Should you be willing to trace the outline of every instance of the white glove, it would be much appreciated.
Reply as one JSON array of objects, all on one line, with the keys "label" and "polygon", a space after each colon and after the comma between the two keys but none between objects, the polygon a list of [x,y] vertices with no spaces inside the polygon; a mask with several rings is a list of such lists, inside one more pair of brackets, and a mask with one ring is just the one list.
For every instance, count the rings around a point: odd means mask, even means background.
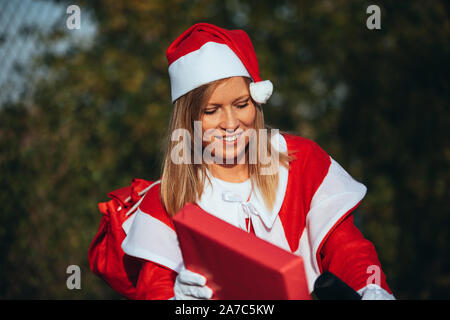
[{"label": "white glove", "polygon": [[175,282],[174,289],[175,296],[175,300],[190,300],[211,299],[213,292],[210,288],[206,286],[206,277],[183,268],[178,275]]},{"label": "white glove", "polygon": [[370,284],[365,287],[359,290],[358,293],[362,296],[361,300],[396,300],[394,296],[379,286],[374,284]]}]

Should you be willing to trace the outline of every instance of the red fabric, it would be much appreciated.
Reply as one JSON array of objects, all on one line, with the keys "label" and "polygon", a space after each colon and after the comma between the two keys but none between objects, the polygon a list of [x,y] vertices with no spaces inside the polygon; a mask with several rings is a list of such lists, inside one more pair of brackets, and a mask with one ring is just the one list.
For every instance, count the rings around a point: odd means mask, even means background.
[{"label": "red fabric", "polygon": [[250,226],[249,233],[254,234],[255,234],[253,227],[253,226],[250,222],[250,219],[248,218],[245,219],[246,223],[246,227],[248,231],[249,225],[250,224]]},{"label": "red fabric", "polygon": [[173,289],[177,273],[162,266],[149,261],[144,261],[138,277],[135,299],[140,300],[167,300],[174,297],[174,293]]},{"label": "red fabric", "polygon": [[162,202],[160,198],[160,183],[149,190],[145,197],[139,206],[139,209],[143,212],[150,215],[155,218],[159,220],[165,224],[172,229],[175,230],[174,227],[173,222],[171,218],[165,210],[163,206],[162,207]]},{"label": "red fabric", "polygon": [[328,172],[331,162],[329,155],[324,151],[313,141],[298,136],[283,134],[286,141],[288,150],[296,159],[291,162],[289,168],[289,175],[287,189],[283,204],[280,210],[279,214],[291,251],[294,252],[298,249],[299,241],[302,231],[305,227],[306,217],[310,207],[311,200]]},{"label": "red fabric", "polygon": [[250,39],[246,32],[242,30],[229,30],[206,23],[197,23],[181,34],[168,48],[166,54],[169,65],[183,56],[197,50],[203,45],[208,42],[213,42],[225,44],[234,52],[241,61],[251,76],[254,82],[258,82],[261,81],[258,63],[255,51]]},{"label": "red fabric", "polygon": [[127,218],[126,213],[140,197],[138,193],[150,185],[150,181],[139,179],[133,179],[131,186],[125,187],[109,193],[108,196],[113,199],[107,202],[99,203],[98,207],[102,215],[99,228],[90,246],[88,254],[88,258],[91,270],[105,281],[116,291],[126,297],[131,299],[135,298],[137,280],[142,263],[140,260],[127,255],[122,250],[121,245],[125,237],[125,233],[122,228],[122,224]]},{"label": "red fabric", "polygon": [[316,257],[321,274],[324,270],[322,264],[322,260],[321,251],[324,244],[328,238],[335,230],[341,223],[345,219],[358,207],[361,202],[360,200],[353,208],[352,208],[345,213],[331,228],[323,238],[318,248],[316,253]]},{"label": "red fabric", "polygon": [[373,272],[368,272],[369,266],[375,266],[379,267],[380,273],[380,286],[390,293],[392,293],[386,282],[386,277],[382,270],[374,245],[369,240],[365,239],[353,222],[353,215],[348,215],[329,235],[326,239],[320,251],[321,259],[321,265],[324,271],[328,271],[334,274],[355,290],[359,290],[367,285],[367,281]]},{"label": "red fabric", "polygon": [[173,218],[176,229],[186,268],[194,272],[202,274],[208,279],[207,284],[214,292],[213,299],[240,300],[289,299],[300,300],[311,299],[309,292],[302,258],[242,230],[204,211],[198,205],[188,204]]}]

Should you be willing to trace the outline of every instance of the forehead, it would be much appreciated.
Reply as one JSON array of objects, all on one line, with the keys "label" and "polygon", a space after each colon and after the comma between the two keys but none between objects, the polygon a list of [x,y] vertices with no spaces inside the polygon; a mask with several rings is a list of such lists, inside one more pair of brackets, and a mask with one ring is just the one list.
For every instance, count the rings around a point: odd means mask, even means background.
[{"label": "forehead", "polygon": [[250,95],[248,81],[243,77],[232,77],[227,79],[219,84],[217,86],[212,93],[209,99],[208,104],[224,104],[233,102],[234,100],[238,98],[246,95]]}]

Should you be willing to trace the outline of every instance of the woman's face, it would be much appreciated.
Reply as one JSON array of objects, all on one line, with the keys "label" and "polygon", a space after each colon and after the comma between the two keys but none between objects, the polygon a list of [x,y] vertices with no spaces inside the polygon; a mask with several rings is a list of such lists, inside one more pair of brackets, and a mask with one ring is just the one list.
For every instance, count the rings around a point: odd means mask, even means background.
[{"label": "woman's face", "polygon": [[221,83],[216,87],[202,112],[201,123],[202,121],[203,141],[203,146],[208,147],[212,156],[216,159],[222,159],[224,164],[226,159],[228,163],[243,153],[249,141],[248,136],[248,130],[254,128],[256,113],[256,108],[250,96],[249,88],[246,80],[242,77],[232,77]]}]

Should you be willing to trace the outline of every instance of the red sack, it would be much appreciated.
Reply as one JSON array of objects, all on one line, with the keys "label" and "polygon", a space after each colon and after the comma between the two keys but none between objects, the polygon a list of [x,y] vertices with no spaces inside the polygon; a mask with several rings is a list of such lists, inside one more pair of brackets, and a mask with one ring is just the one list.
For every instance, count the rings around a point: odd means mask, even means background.
[{"label": "red sack", "polygon": [[122,225],[136,210],[141,200],[149,189],[157,183],[141,179],[133,179],[131,185],[111,192],[107,195],[111,200],[97,204],[102,215],[99,228],[89,248],[88,257],[89,262],[92,272],[101,278],[106,282],[116,291],[122,295],[130,299],[134,299],[136,292],[136,284],[142,264],[140,259],[126,255],[122,249],[121,245],[126,235]]}]

